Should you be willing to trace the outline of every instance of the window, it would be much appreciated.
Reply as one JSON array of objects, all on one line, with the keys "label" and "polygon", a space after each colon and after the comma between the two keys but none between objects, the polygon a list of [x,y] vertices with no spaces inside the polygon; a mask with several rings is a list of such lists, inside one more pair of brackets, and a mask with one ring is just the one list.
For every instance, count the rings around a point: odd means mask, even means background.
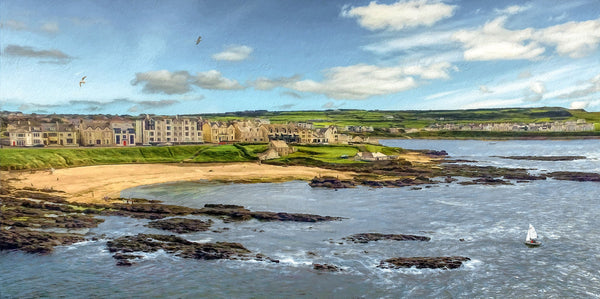
[{"label": "window", "polygon": [[33,133],[33,137],[40,137],[40,133]]},{"label": "window", "polygon": [[66,142],[69,144],[73,144],[73,139],[66,139]]},{"label": "window", "polygon": [[22,133],[18,133],[20,134],[17,134],[17,138],[18,137],[22,138],[26,136]]},{"label": "window", "polygon": [[167,126],[166,129],[167,130],[171,130],[171,126]]},{"label": "window", "polygon": [[189,136],[189,132],[185,132],[185,136]]}]

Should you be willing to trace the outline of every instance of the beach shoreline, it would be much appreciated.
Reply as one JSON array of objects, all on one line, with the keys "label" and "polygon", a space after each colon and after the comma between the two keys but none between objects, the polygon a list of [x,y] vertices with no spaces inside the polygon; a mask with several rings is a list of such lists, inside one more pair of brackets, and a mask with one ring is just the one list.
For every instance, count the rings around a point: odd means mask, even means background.
[{"label": "beach shoreline", "polygon": [[341,179],[351,179],[356,173],[338,171],[314,167],[298,166],[278,166],[245,162],[236,163],[216,163],[204,164],[188,163],[166,164],[132,164],[102,165],[66,168],[53,170],[19,171],[1,171],[0,176],[14,188],[25,188],[48,189],[66,192],[69,201],[80,203],[105,203],[111,199],[119,198],[122,190],[138,186],[181,181],[198,181],[202,180],[230,182],[279,182],[295,180],[310,180],[318,176],[332,176]]}]

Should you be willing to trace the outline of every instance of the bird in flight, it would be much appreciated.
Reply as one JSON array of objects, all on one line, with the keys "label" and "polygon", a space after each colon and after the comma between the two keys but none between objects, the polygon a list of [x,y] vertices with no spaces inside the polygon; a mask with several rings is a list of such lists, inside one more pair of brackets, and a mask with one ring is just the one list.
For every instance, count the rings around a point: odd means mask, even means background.
[{"label": "bird in flight", "polygon": [[201,41],[201,36],[199,36],[196,41],[196,45],[198,45]]},{"label": "bird in flight", "polygon": [[79,83],[80,87],[87,82],[83,81],[85,80],[87,76],[83,76],[81,79],[81,81]]}]

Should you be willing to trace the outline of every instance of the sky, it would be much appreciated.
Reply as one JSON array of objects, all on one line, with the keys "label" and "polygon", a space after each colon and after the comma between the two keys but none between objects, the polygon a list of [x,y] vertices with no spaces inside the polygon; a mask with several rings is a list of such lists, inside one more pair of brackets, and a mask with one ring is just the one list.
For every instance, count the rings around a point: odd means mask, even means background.
[{"label": "sky", "polygon": [[447,0],[357,1],[343,0],[251,0],[245,1],[223,0],[122,0],[88,1],[0,0],[0,110],[29,113],[126,114],[193,114],[256,110],[276,111],[341,109],[418,110],[462,109],[548,106],[600,111],[600,0],[469,1]]}]

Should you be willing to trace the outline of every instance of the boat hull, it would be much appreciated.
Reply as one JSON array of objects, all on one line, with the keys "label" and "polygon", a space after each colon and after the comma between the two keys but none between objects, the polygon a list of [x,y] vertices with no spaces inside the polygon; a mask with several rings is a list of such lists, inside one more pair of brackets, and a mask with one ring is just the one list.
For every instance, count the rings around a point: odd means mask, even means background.
[{"label": "boat hull", "polygon": [[523,243],[529,247],[539,247],[542,243],[538,241],[533,241],[535,242],[528,241],[530,242],[525,242]]}]

